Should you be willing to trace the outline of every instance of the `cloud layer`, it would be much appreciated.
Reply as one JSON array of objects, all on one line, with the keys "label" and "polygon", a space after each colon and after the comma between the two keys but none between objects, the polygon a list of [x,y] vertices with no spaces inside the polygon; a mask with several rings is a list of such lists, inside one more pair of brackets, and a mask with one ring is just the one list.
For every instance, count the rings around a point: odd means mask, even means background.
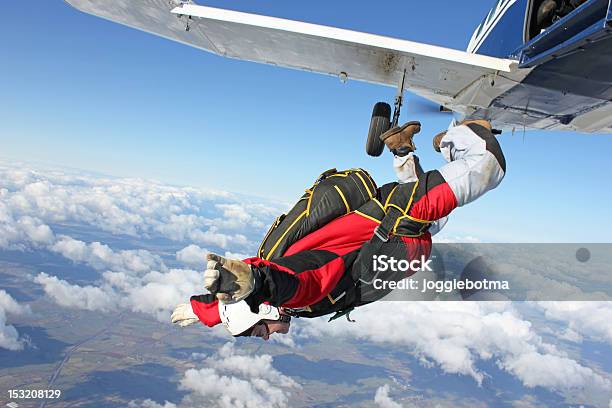
[{"label": "cloud layer", "polygon": [[[97,281],[82,286],[42,271],[33,278],[51,299],[62,307],[104,312],[130,310],[149,314],[165,322],[176,304],[183,303],[193,294],[202,292],[201,271],[207,251],[220,251],[231,257],[246,257],[254,253],[266,227],[284,206],[269,205],[223,192],[211,192],[132,179],[114,179],[55,170],[42,171],[28,170],[0,164],[0,248],[27,251],[49,251],[77,264],[85,265],[99,272]],[[369,305],[354,312],[359,324],[344,323],[341,319],[329,325],[325,319],[301,319],[293,325],[293,334],[282,341],[287,345],[299,344],[304,338],[324,340],[330,336],[389,345],[413,354],[426,366],[433,364],[448,373],[470,376],[480,385],[487,381],[487,373],[478,367],[480,361],[490,361],[517,378],[527,387],[543,387],[590,401],[590,395],[604,396],[611,387],[609,375],[578,361],[558,344],[545,341],[534,325],[511,304],[502,302],[420,303],[393,302]],[[282,406],[288,403],[288,390],[295,388],[295,383],[272,368],[270,356],[243,356],[227,344],[216,357],[205,357],[197,369],[187,370],[180,387],[191,392],[191,398],[218,398],[220,406],[248,406],[247,396],[266,406]],[[612,344],[611,303],[541,302],[529,307],[566,329],[555,337],[576,342],[588,338]],[[7,323],[7,315],[18,315],[26,310],[4,292],[0,291],[0,346],[16,350],[24,345],[15,329]],[[117,243],[161,239],[173,241],[179,250],[171,253],[140,247],[116,248]],[[77,236],[70,227],[113,233],[113,243],[92,241]],[[377,403],[394,405],[384,387],[377,392]],[[140,401],[142,405],[171,407],[173,402],[163,403]],[[258,367],[272,373],[264,377],[246,367]]]},{"label": "cloud layer", "polygon": [[332,336],[363,339],[370,342],[390,344],[416,356],[426,365],[433,363],[446,372],[471,376],[480,385],[486,380],[486,373],[478,369],[477,362],[481,360],[493,360],[496,365],[519,379],[528,388],[539,386],[575,395],[602,394],[606,395],[612,387],[612,382],[601,373],[582,365],[552,344],[546,342],[534,330],[531,323],[523,318],[510,302],[379,302],[361,308],[352,315],[358,324],[339,321],[335,324],[328,324],[321,320],[311,320],[297,335],[309,338]]},{"label": "cloud layer", "polygon": [[256,202],[251,198],[238,196],[225,192],[164,185],[159,183],[137,179],[116,179],[52,169],[36,170],[24,170],[22,167],[0,162],[0,248],[21,248],[25,245],[50,244],[54,237],[49,225],[72,223],[94,227],[107,232],[140,238],[163,237],[174,241],[213,246],[226,249],[231,245],[234,250],[241,248],[249,249],[255,237],[259,239],[264,229],[283,206]]},{"label": "cloud layer", "polygon": [[[232,257],[246,256],[237,252],[250,253],[275,214],[279,213],[279,207],[255,202],[250,198],[240,197],[224,192],[169,186],[154,182],[135,179],[115,179],[55,169],[25,170],[21,167],[0,162],[0,249],[31,251],[45,250],[58,254],[75,263],[86,265],[100,272],[100,278],[94,285],[78,286],[42,271],[34,280],[42,286],[46,294],[61,306],[96,311],[107,311],[125,308],[151,314],[164,321],[176,303],[183,303],[193,294],[202,292],[201,277],[193,268],[202,269],[208,247]],[[159,255],[145,249],[116,250],[101,242],[86,242],[69,235],[54,233],[55,228],[66,230],[66,226],[91,229],[144,240],[161,238],[188,244],[176,254],[176,261],[187,268],[169,268]]]}]

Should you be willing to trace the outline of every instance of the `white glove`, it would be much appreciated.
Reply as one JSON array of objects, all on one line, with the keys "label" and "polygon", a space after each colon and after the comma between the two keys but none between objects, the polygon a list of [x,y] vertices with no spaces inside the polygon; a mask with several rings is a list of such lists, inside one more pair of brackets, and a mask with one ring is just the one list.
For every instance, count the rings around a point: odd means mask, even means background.
[{"label": "white glove", "polygon": [[193,312],[192,308],[190,304],[178,304],[174,310],[171,316],[171,320],[173,324],[177,324],[181,327],[185,327],[196,323],[200,320]]},{"label": "white glove", "polygon": [[418,169],[418,160],[415,155],[411,151],[408,155],[400,157],[401,156],[394,156],[393,165],[396,175],[400,184],[408,183],[417,181],[419,172]]}]

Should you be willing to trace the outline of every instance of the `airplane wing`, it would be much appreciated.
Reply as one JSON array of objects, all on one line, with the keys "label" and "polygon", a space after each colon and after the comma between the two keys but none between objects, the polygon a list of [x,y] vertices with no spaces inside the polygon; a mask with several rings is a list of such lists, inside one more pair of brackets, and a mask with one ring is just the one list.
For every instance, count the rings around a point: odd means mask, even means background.
[{"label": "airplane wing", "polygon": [[457,112],[468,114],[480,107],[485,109],[498,96],[518,83],[530,71],[518,69],[516,61],[485,56],[415,42],[320,25],[196,5],[192,1],[172,0],[64,0],[79,10],[226,57],[338,76],[342,79],[363,81],[396,87],[406,69],[406,89]]}]

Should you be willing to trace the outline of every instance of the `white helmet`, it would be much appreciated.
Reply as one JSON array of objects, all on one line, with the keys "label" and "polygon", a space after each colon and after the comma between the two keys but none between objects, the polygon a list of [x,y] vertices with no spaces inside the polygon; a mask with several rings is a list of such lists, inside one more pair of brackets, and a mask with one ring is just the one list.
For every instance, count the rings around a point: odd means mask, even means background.
[{"label": "white helmet", "polygon": [[259,314],[252,313],[248,304],[244,301],[231,304],[226,304],[222,302],[218,302],[219,312],[222,322],[232,336],[237,336],[243,333],[252,327],[260,321],[264,319],[269,320],[282,320],[280,312],[278,308],[267,304],[259,304]]}]

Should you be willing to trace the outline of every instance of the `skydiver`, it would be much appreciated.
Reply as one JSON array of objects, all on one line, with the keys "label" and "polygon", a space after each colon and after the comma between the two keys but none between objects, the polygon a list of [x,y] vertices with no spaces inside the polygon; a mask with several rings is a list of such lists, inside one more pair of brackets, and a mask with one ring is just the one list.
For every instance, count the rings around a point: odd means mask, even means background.
[{"label": "skydiver", "polygon": [[[413,138],[420,130],[420,122],[410,122],[401,127],[396,127],[381,135],[381,139],[394,154],[393,165],[399,183],[390,183],[379,188],[374,198],[385,211],[379,220],[355,211],[332,221],[299,241],[282,256],[270,261],[255,257],[241,261],[228,259],[211,253],[207,257],[207,268],[204,275],[204,285],[210,294],[193,296],[188,304],[178,305],[171,317],[173,323],[186,327],[199,321],[211,328],[222,322],[233,336],[255,336],[267,340],[272,333],[285,333],[289,331],[291,317],[316,317],[336,312],[335,317],[346,314],[352,309],[383,297],[384,293],[364,300],[363,294],[369,287],[363,277],[368,275],[373,255],[391,254],[408,259],[430,256],[432,242],[431,237],[443,227],[449,214],[456,208],[468,204],[499,185],[505,175],[506,163],[500,145],[492,133],[491,124],[483,119],[464,122],[436,135],[433,139],[433,148],[442,154],[447,163],[438,170],[424,172],[420,167]],[[410,275],[403,274],[392,279],[400,280]]]}]

